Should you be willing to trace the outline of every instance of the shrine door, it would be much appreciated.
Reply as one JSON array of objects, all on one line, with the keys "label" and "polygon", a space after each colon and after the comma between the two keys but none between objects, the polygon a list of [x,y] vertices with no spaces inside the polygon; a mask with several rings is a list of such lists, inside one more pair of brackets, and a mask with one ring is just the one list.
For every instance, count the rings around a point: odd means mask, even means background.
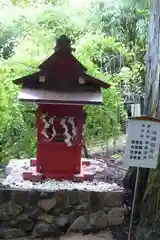
[{"label": "shrine door", "polygon": [[80,172],[81,162],[81,150],[82,140],[83,118],[83,106],[65,105],[41,104],[38,106],[37,117],[37,171],[43,173],[47,177],[54,178],[56,174],[62,178],[66,176],[74,176],[72,175]]}]

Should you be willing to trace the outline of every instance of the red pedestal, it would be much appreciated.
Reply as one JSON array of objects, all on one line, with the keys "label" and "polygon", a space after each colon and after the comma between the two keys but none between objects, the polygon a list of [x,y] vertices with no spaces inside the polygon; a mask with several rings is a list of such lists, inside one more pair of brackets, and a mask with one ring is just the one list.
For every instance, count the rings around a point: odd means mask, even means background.
[{"label": "red pedestal", "polygon": [[[43,178],[48,178],[60,180],[63,179],[73,180],[75,174],[82,174],[81,153],[82,143],[83,117],[83,106],[65,105],[41,104],[38,106],[37,117],[37,127],[38,131],[37,138],[37,159],[31,159],[31,166],[36,166],[37,170],[37,173],[43,175]],[[66,130],[68,135],[69,133],[71,145],[68,146],[65,141],[66,137],[65,132]],[[27,179],[32,177],[28,173],[24,173],[24,179],[29,180]],[[73,119],[73,125],[69,120],[71,116]],[[39,175],[34,178],[38,178],[43,179]],[[52,137],[53,131],[55,131],[54,137]],[[65,122],[65,128],[63,123]],[[43,133],[45,128],[45,134]],[[75,130],[73,134],[73,129]]]},{"label": "red pedestal", "polygon": [[[23,175],[24,180],[37,181],[41,181],[48,178],[51,179],[62,180],[62,179],[66,180],[81,181],[87,180],[91,181],[93,178],[93,174],[88,173],[84,172],[84,166],[90,165],[90,161],[87,159],[81,159],[82,138],[83,124],[83,110],[82,106],[57,105],[47,104],[42,104],[38,106],[37,119],[38,132],[37,137],[37,158],[32,158],[30,164],[32,168],[32,172],[24,172]],[[60,125],[60,120],[65,117],[66,120],[69,117],[73,117],[76,131],[76,134],[69,147],[64,140],[64,130],[61,124]],[[45,137],[43,133],[44,129],[44,124],[48,124],[51,118],[57,119],[54,122],[54,128],[56,132],[55,138],[49,139]],[[65,121],[68,133],[72,136],[72,127],[71,123],[67,120]],[[48,132],[47,133],[49,138],[50,138],[51,134],[53,131],[53,120],[50,128],[47,128]],[[45,122],[41,119],[44,114],[47,116]],[[61,141],[56,138],[56,136],[61,137]]]},{"label": "red pedestal", "polygon": [[41,173],[33,173],[32,175],[32,179],[30,179],[34,182],[39,182],[43,181],[44,177],[45,176]]},{"label": "red pedestal", "polygon": [[[33,165],[33,171],[28,171],[23,173],[23,179],[26,180],[37,182],[41,182],[43,180],[47,178],[51,179],[62,180],[72,180],[77,182],[81,182],[85,180],[86,181],[92,181],[93,179],[93,175],[92,173],[84,172],[84,167],[90,165],[90,161],[87,159],[82,159],[81,162],[80,173],[76,174],[70,173],[62,174],[64,173],[53,173],[55,172],[49,173],[40,173],[36,172],[36,167],[35,169]],[[36,159],[31,159],[31,164],[35,165],[37,161]]]},{"label": "red pedestal", "polygon": [[23,172],[23,179],[25,180],[32,181],[32,174],[34,174],[30,171],[31,172]]}]

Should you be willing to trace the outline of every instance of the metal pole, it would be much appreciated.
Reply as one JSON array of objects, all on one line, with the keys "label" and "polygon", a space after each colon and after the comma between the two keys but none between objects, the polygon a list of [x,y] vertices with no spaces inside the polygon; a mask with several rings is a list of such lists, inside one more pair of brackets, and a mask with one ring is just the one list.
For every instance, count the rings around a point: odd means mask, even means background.
[{"label": "metal pole", "polygon": [[130,222],[129,231],[128,236],[128,240],[131,240],[131,233],[133,221],[134,213],[135,205],[136,201],[136,197],[138,185],[139,176],[140,168],[139,167],[137,168],[136,179],[134,192],[134,196],[133,199],[132,208]]}]

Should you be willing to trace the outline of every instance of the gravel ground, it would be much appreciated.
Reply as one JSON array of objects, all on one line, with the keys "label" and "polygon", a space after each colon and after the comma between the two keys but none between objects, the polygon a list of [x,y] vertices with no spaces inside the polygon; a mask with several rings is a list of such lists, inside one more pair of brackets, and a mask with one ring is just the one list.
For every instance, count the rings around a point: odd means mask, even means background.
[{"label": "gravel ground", "polygon": [[[103,154],[102,149],[99,153],[93,152],[93,148],[91,155],[90,153],[91,162],[90,166],[86,166],[84,170],[86,172],[92,173],[95,176],[92,182],[85,181],[81,183],[77,183],[72,181],[59,181],[48,179],[40,183],[36,183],[28,181],[24,181],[21,174],[25,171],[30,171],[35,172],[35,167],[30,167],[30,159],[19,159],[21,160],[15,159],[11,160],[5,169],[5,179],[1,182],[5,187],[19,188],[30,189],[30,188],[46,190],[72,189],[76,189],[90,191],[110,191],[120,189],[118,190],[123,190],[123,179],[126,173],[127,169],[124,168],[122,158],[119,153],[114,156],[111,156],[113,152],[113,148],[112,143],[109,147],[107,153],[106,150]],[[116,150],[122,152],[124,148],[125,138],[124,134],[116,142]],[[96,147],[96,152],[98,149]]]},{"label": "gravel ground", "polygon": [[5,169],[6,178],[1,183],[5,186],[15,188],[21,188],[28,189],[32,188],[37,189],[49,190],[70,189],[68,190],[76,189],[90,191],[110,191],[119,189],[119,191],[123,189],[122,185],[122,181],[125,174],[126,170],[121,167],[121,159],[113,158],[109,158],[108,160],[93,156],[90,166],[86,166],[85,169],[86,172],[90,172],[94,174],[94,178],[92,182],[87,181],[76,183],[77,182],[62,180],[64,181],[59,181],[48,179],[44,180],[46,181],[36,183],[28,181],[24,181],[22,177],[22,173],[27,170],[28,171],[32,170],[33,173],[35,171],[35,167],[30,167],[30,159],[23,159],[19,160],[15,159],[11,160]]}]

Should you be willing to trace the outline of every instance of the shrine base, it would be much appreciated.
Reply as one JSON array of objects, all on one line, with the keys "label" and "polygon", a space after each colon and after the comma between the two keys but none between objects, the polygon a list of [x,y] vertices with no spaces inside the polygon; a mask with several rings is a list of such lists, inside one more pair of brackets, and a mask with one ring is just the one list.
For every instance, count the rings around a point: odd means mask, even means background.
[{"label": "shrine base", "polygon": [[39,182],[43,181],[45,179],[65,180],[70,180],[78,182],[87,181],[92,181],[93,179],[93,174],[92,174],[88,172],[84,171],[85,166],[89,166],[90,164],[90,160],[81,158],[81,171],[79,174],[65,173],[50,173],[38,173],[36,170],[36,159],[32,159],[30,160],[30,164],[32,168],[32,171],[27,171],[23,172],[23,179],[26,180],[30,181]]}]

